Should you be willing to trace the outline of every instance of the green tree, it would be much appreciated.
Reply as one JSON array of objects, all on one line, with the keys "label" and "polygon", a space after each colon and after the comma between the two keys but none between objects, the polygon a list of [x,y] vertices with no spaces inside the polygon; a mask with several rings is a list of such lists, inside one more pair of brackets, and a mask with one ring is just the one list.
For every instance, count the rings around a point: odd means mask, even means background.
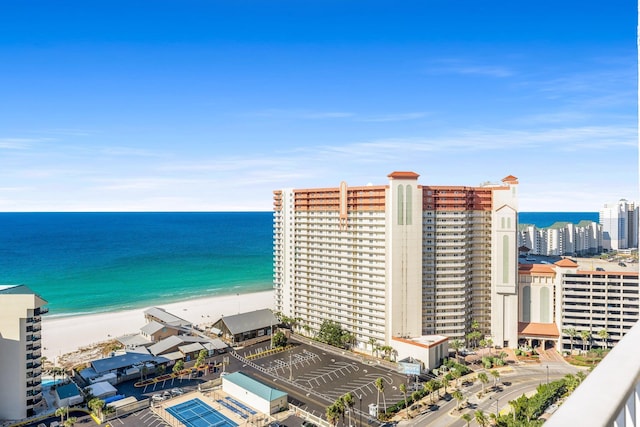
[{"label": "green tree", "polygon": [[486,416],[482,410],[476,410],[474,413],[475,419],[478,424],[483,427],[487,426],[488,420]]},{"label": "green tree", "polygon": [[97,398],[93,398],[88,402],[88,406],[94,413],[97,417],[101,418],[102,416],[103,409],[105,406],[105,401],[101,399]]},{"label": "green tree", "polygon": [[466,413],[462,415],[461,418],[462,419],[466,422],[467,427],[471,426],[470,425],[471,420],[473,419],[471,415],[468,413]]},{"label": "green tree", "polygon": [[407,399],[407,388],[405,383],[401,383],[399,387],[400,390],[404,397],[404,400],[406,412],[406,418],[409,419],[409,411]]},{"label": "green tree", "polygon": [[430,400],[432,404],[434,403],[433,400],[433,393],[436,389],[435,382],[435,380],[429,380],[428,382],[424,383],[423,388],[424,388],[426,392],[428,392],[430,396]]},{"label": "green tree", "polygon": [[487,374],[484,372],[482,372],[477,375],[477,376],[480,381],[481,381],[483,386],[482,389],[483,395],[485,391],[485,385],[489,382]]},{"label": "green tree", "polygon": [[336,426],[340,416],[338,409],[334,403],[326,408],[326,412],[325,412],[327,420],[330,424],[332,426]]},{"label": "green tree", "polygon": [[568,336],[569,336],[570,340],[570,349],[572,353],[573,351],[573,343],[574,339],[578,334],[578,333],[575,328],[566,328],[568,329],[563,329],[563,333]]},{"label": "green tree", "polygon": [[172,372],[175,374],[180,374],[180,378],[182,381],[182,375],[181,373],[184,369],[184,361],[180,359],[181,360],[176,361],[173,367]]},{"label": "green tree", "polygon": [[378,391],[378,393],[377,404],[379,409],[379,399],[381,392],[383,397],[383,402],[385,402],[384,407],[384,412],[386,412],[386,400],[384,396],[384,382],[383,378],[377,378],[375,381],[375,386]]},{"label": "green tree", "polygon": [[336,407],[338,415],[341,417],[343,417],[343,422],[344,420],[344,416],[346,408],[346,406],[343,401],[341,397],[340,397],[334,402],[334,406]]},{"label": "green tree", "polygon": [[166,369],[166,365],[162,364],[163,365],[158,365],[156,369],[156,374],[159,376],[163,375],[165,373]]},{"label": "green tree", "polygon": [[352,347],[352,346],[355,341],[356,337],[355,335],[347,331],[342,331],[342,334],[340,338],[341,344],[342,347],[348,349]]},{"label": "green tree", "polygon": [[195,365],[196,369],[197,368],[201,367],[204,363],[208,354],[208,352],[206,349],[202,349],[199,353],[196,360]]},{"label": "green tree", "polygon": [[276,347],[284,347],[286,346],[288,341],[286,335],[281,331],[277,331],[273,336],[273,346]]},{"label": "green tree", "polygon": [[478,341],[481,337],[482,336],[480,332],[478,331],[472,331],[466,335],[467,340],[472,348],[477,348],[478,346]]},{"label": "green tree", "polygon": [[590,340],[591,335],[589,331],[585,330],[584,330],[580,332],[580,336],[583,342],[583,350],[585,350],[586,345]]},{"label": "green tree", "polygon": [[598,333],[597,335],[604,341],[604,347],[607,348],[608,348],[608,342],[609,334],[607,330],[605,329],[601,329]]},{"label": "green tree", "polygon": [[456,359],[456,361],[459,354],[460,349],[464,346],[464,344],[461,340],[457,339],[453,339],[449,344],[449,347],[453,349],[455,351]]},{"label": "green tree", "polygon": [[348,410],[349,420],[349,425],[352,425],[351,420],[351,418],[352,410],[355,404],[355,400],[353,394],[349,392],[342,396],[342,400],[345,406]]},{"label": "green tree", "polygon": [[148,372],[148,368],[147,368],[146,364],[144,364],[141,369],[140,372],[141,376],[141,380],[145,380]]},{"label": "green tree", "polygon": [[450,372],[450,373],[455,382],[456,389],[458,386],[458,381],[460,377],[461,379],[462,374],[459,369],[453,368],[452,368]]},{"label": "green tree", "polygon": [[337,322],[330,320],[324,320],[321,326],[317,337],[320,341],[336,347],[341,347],[342,343],[342,339],[343,331],[341,327]]},{"label": "green tree", "polygon": [[368,341],[369,344],[371,348],[371,356],[373,357],[375,349],[376,349],[376,345],[377,341],[375,338],[371,337],[370,337]]},{"label": "green tree", "polygon": [[464,399],[464,397],[462,393],[458,390],[455,390],[452,394],[452,396],[455,400],[456,398],[457,404],[456,408],[459,412],[460,408],[460,405]]},{"label": "green tree", "polygon": [[490,371],[490,372],[494,379],[494,388],[496,387],[500,377],[500,372],[496,370],[495,370]]},{"label": "green tree", "polygon": [[60,416],[60,423],[63,424],[64,422],[64,417],[68,412],[68,408],[66,407],[58,407],[54,413],[55,416]]},{"label": "green tree", "polygon": [[75,417],[70,417],[63,423],[64,427],[72,427],[76,424],[77,420],[77,418]]}]

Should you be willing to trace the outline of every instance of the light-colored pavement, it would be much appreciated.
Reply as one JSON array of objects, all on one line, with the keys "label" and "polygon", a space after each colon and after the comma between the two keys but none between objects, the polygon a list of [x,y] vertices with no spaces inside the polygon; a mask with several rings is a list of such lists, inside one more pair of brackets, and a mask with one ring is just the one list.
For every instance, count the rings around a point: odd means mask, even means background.
[{"label": "light-colored pavement", "polygon": [[477,381],[470,387],[460,389],[467,399],[469,407],[460,411],[454,411],[457,404],[456,399],[451,399],[448,403],[443,400],[438,401],[439,409],[435,411],[430,411],[413,419],[400,421],[398,425],[404,427],[420,427],[424,426],[445,427],[462,427],[467,425],[460,417],[465,413],[473,414],[477,409],[481,410],[488,416],[497,409],[502,413],[510,410],[509,402],[524,394],[528,395],[533,394],[538,386],[543,383],[559,379],[570,373],[575,374],[579,369],[568,364],[563,361],[550,361],[545,363],[522,365],[515,364],[504,368],[500,368],[500,391],[489,391],[490,387],[486,385],[486,393],[479,399],[478,394],[482,389],[482,385]]}]

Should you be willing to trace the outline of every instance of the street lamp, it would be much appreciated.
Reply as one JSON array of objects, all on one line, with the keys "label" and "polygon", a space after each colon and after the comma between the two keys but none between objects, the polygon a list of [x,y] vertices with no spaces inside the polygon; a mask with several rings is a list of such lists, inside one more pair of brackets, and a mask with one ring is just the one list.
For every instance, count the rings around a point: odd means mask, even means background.
[{"label": "street lamp", "polygon": [[549,365],[546,365],[547,377],[547,386],[549,383]]},{"label": "street lamp", "polygon": [[[495,397],[496,403],[496,418],[498,418],[499,414],[499,396],[497,396]],[[493,399],[493,396],[490,396],[490,399]]]},{"label": "street lamp", "polygon": [[356,395],[359,401],[359,426],[362,427],[362,396],[360,395]]}]

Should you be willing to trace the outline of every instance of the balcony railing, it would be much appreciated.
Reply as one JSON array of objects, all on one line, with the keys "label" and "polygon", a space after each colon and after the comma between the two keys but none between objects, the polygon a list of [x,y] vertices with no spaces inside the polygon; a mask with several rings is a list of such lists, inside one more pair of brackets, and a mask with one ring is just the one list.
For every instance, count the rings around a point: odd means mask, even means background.
[{"label": "balcony railing", "polygon": [[640,425],[640,359],[637,354],[640,346],[640,322],[636,322],[635,326],[631,329],[585,380],[546,422],[545,427],[581,426],[628,427]]}]

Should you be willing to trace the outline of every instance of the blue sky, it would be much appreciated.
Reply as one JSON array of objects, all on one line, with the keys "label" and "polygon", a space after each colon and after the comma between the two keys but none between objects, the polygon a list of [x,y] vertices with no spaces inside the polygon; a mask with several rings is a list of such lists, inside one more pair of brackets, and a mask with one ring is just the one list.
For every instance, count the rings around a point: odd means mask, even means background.
[{"label": "blue sky", "polygon": [[513,175],[520,179],[520,211],[597,211],[604,202],[638,198],[637,67],[637,3],[630,1],[402,1],[184,1],[123,2],[51,1],[1,2],[0,16],[0,211],[164,211],[271,210],[273,189],[338,186],[343,179],[349,185],[386,184],[389,172],[400,170],[416,171],[423,185],[475,185]]}]

